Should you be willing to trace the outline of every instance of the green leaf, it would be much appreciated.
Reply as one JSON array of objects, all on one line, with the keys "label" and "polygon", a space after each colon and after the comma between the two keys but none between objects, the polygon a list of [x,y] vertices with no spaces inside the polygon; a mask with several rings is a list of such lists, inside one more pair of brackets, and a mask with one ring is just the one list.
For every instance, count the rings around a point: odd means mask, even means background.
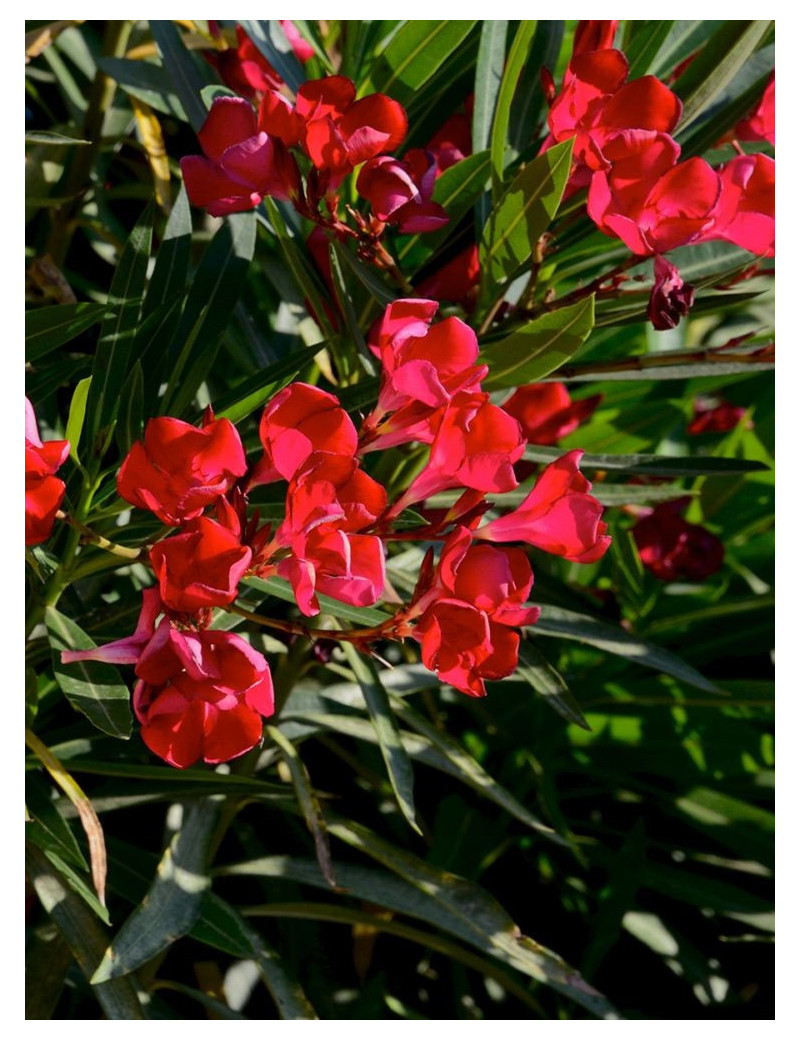
[{"label": "green leaf", "polygon": [[[663,456],[640,454],[596,454],[584,453],[580,461],[581,468],[623,471],[628,473],[664,477],[730,475],[766,470],[767,466],[762,462],[743,459],[735,459],[712,456]],[[549,463],[564,455],[563,449],[529,445],[525,452],[525,458],[530,461]]]},{"label": "green leaf", "polygon": [[172,88],[172,81],[165,67],[138,60],[102,56],[99,60],[99,67],[122,87],[124,92],[163,113],[174,117],[183,122],[187,122],[187,113]]},{"label": "green leaf", "polygon": [[215,99],[222,97],[237,97],[236,92],[220,84],[212,84],[202,88],[201,92],[201,97],[207,110],[209,111]]},{"label": "green leaf", "polygon": [[634,30],[625,52],[629,65],[628,81],[634,80],[651,72],[651,68],[653,63],[670,34],[675,23],[667,20],[659,21],[638,20],[633,22]]},{"label": "green leaf", "polygon": [[557,145],[536,158],[518,173],[494,209],[484,228],[480,246],[480,257],[482,277],[482,292],[484,297],[498,298],[498,291],[530,260],[537,243],[557,212],[571,166],[572,140]]},{"label": "green leaf", "polygon": [[308,828],[313,838],[318,862],[322,872],[331,887],[336,888],[336,882],[333,871],[329,843],[324,819],[317,796],[312,784],[307,770],[295,747],[277,727],[267,725],[266,730],[267,734],[279,747],[281,754],[289,769],[293,785]]},{"label": "green leaf", "polygon": [[90,303],[80,303],[52,306],[25,311],[25,358],[27,363],[33,363],[75,338],[81,333],[103,319],[107,310],[106,304]]},{"label": "green leaf", "polygon": [[[606,999],[589,985],[555,953],[523,935],[503,907],[484,889],[453,874],[447,873],[383,840],[367,829],[357,824],[329,816],[329,832],[374,859],[429,897],[434,907],[441,909],[454,925],[457,921],[458,933],[473,945],[570,998],[600,1017],[615,1018],[617,1014]],[[426,919],[435,920],[430,905]]]},{"label": "green leaf", "polygon": [[95,450],[94,437],[115,420],[120,404],[120,392],[129,368],[132,341],[138,324],[152,239],[153,204],[151,202],[132,231],[118,263],[109,293],[108,302],[113,311],[103,322],[92,368],[92,380],[87,407],[87,445],[90,451]]},{"label": "green leaf", "polygon": [[541,651],[527,640],[521,640],[519,648],[519,662],[515,673],[525,679],[540,696],[563,718],[586,730],[592,730],[584,717],[577,702],[560,673],[553,667]]},{"label": "green leaf", "polygon": [[291,90],[295,93],[307,78],[302,66],[294,54],[291,45],[277,20],[260,21],[256,20],[241,21],[242,27],[265,58]]},{"label": "green leaf", "polygon": [[584,614],[550,605],[543,605],[539,619],[530,631],[535,636],[557,637],[590,644],[608,653],[625,658],[630,661],[673,676],[699,689],[712,693],[722,693],[719,687],[699,673],[696,669],[670,652],[631,635],[623,629],[611,625]]},{"label": "green leaf", "polygon": [[85,419],[87,401],[92,380],[91,376],[80,380],[76,386],[72,397],[66,426],[65,435],[70,445],[70,455],[76,463],[79,463],[78,447]]},{"label": "green leaf", "polygon": [[377,58],[371,72],[371,86],[365,93],[375,91],[386,94],[405,106],[468,36],[476,22],[463,20],[434,21],[412,20],[403,23]]},{"label": "green leaf", "polygon": [[171,21],[151,20],[149,24],[161,58],[163,67],[167,73],[179,100],[193,129],[197,132],[202,126],[207,116],[207,112],[200,93],[204,87],[215,82],[211,69],[187,50],[177,26]]},{"label": "green leaf", "polygon": [[215,403],[215,413],[218,418],[226,418],[236,424],[258,408],[295,378],[303,367],[312,361],[318,352],[327,345],[323,342],[307,348],[294,351],[285,358],[267,367],[244,380],[227,393],[219,396]]},{"label": "green leaf", "polygon": [[55,852],[61,859],[71,863],[74,867],[85,872],[89,869],[74,835],[59,809],[60,802],[54,802],[50,797],[51,788],[40,776],[33,774],[26,776],[25,787],[26,806],[32,818],[32,822],[26,824],[26,836],[46,853]]},{"label": "green leaf", "polygon": [[328,55],[325,50],[324,41],[319,29],[319,22],[297,19],[293,19],[293,23],[303,37],[310,45],[321,62],[327,74],[335,74],[335,70]]},{"label": "green leaf", "polygon": [[702,50],[674,84],[673,89],[683,102],[683,110],[679,126],[679,135],[706,110],[758,48],[771,24],[769,20],[757,21],[727,20],[707,41]]},{"label": "green leaf", "polygon": [[398,717],[430,741],[431,745],[447,760],[451,767],[451,773],[467,785],[508,812],[531,829],[547,836],[559,844],[562,840],[552,829],[523,805],[505,788],[486,772],[483,768],[460,744],[446,733],[438,729],[423,716],[417,712],[401,697],[391,693],[391,704]]},{"label": "green leaf", "polygon": [[551,373],[576,354],[594,326],[594,295],[573,305],[546,313],[522,326],[501,340],[485,347],[478,361],[489,365],[489,373],[482,383],[484,389],[491,390],[503,387],[514,387],[534,382]]},{"label": "green leaf", "polygon": [[536,30],[537,22],[528,20],[520,22],[509,52],[508,58],[499,88],[493,124],[491,130],[490,147],[493,203],[496,207],[500,200],[504,177],[507,140],[512,104],[519,79],[526,63]]},{"label": "green leaf", "polygon": [[143,305],[142,317],[147,318],[160,306],[172,303],[173,299],[184,291],[190,253],[192,231],[191,212],[185,186],[183,182],[172,207],[156,258],[152,274]]},{"label": "green leaf", "polygon": [[375,730],[388,775],[399,806],[406,820],[417,833],[422,833],[416,820],[413,795],[413,770],[402,742],[399,729],[386,692],[382,684],[378,673],[371,659],[361,655],[351,643],[343,642],[342,647],[349,664],[363,693],[372,724]]},{"label": "green leaf", "polygon": [[284,967],[278,954],[259,933],[252,928],[231,905],[211,893],[207,898],[203,915],[191,931],[192,937],[237,956],[254,959],[264,982],[276,1003],[281,1018],[285,1020],[314,1020],[318,1017],[298,982],[290,976]]},{"label": "green leaf", "polygon": [[556,69],[563,39],[565,24],[562,20],[539,20],[526,64],[519,81],[513,106],[513,118],[509,126],[509,136],[512,153],[520,154],[533,140],[541,120],[544,96],[541,78],[542,67],[551,70]]},{"label": "green leaf", "polygon": [[78,625],[53,607],[46,607],[45,622],[53,655],[54,675],[61,689],[73,707],[84,714],[95,727],[108,735],[122,739],[129,739],[132,728],[129,692],[116,668],[109,664],[96,661],[84,661],[66,665],[61,662],[61,650],[82,650],[94,648],[95,644]]},{"label": "green leaf", "polygon": [[162,414],[182,415],[190,406],[199,388],[213,365],[220,340],[244,286],[246,273],[255,250],[256,232],[256,214],[250,212],[230,215],[216,234],[205,254],[193,281],[174,341],[181,351],[170,372],[170,383],[161,404]]},{"label": "green leaf", "polygon": [[200,801],[189,810],[182,825],[171,841],[158,866],[156,877],[144,899],[125,922],[106,950],[91,980],[95,985],[130,973],[166,949],[176,940],[190,931],[199,918],[204,897],[210,885],[207,867],[211,846],[219,821],[221,798],[217,796]]},{"label": "green leaf", "polygon": [[144,416],[144,378],[142,364],[138,359],[134,364],[121,392],[122,402],[121,414],[115,430],[115,438],[122,457],[126,456],[135,442],[140,439],[142,435]]},{"label": "green leaf", "polygon": [[382,309],[397,299],[397,294],[383,282],[373,269],[360,261],[352,253],[345,244],[335,241],[334,246],[340,259],[347,268],[352,272]]},{"label": "green leaf", "polygon": [[37,130],[25,131],[25,144],[51,145],[55,146],[70,145],[90,145],[90,141],[59,133],[54,131]]},{"label": "green leaf", "polygon": [[472,125],[472,153],[488,148],[498,95],[500,91],[505,61],[505,52],[508,20],[486,20],[481,23],[481,34],[475,75],[474,102]]},{"label": "green leaf", "polygon": [[[105,930],[81,899],[72,892],[42,852],[32,845],[26,844],[26,870],[47,913],[51,915],[87,979],[91,976],[107,942]],[[145,1019],[133,983],[128,979],[110,981],[96,987],[93,992],[108,1019]]]}]

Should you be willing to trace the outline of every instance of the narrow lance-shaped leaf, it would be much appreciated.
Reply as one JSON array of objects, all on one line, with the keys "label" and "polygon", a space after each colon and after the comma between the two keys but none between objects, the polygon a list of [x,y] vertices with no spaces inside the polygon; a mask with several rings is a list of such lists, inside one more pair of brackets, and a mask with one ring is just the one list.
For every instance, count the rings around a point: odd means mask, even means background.
[{"label": "narrow lance-shaped leaf", "polygon": [[699,689],[712,693],[722,693],[720,688],[675,654],[637,638],[622,629],[577,612],[549,605],[543,605],[541,614],[536,624],[531,630],[534,635],[558,637],[586,643],[635,663],[669,674]]},{"label": "narrow lance-shaped leaf", "polygon": [[[66,885],[42,852],[29,843],[26,847],[26,870],[45,909],[53,918],[87,979],[91,976],[107,942],[106,934],[102,926],[81,900]],[[130,979],[108,981],[94,990],[98,1001],[109,1019],[145,1019],[135,989]]]},{"label": "narrow lance-shaped leaf", "polygon": [[429,80],[469,34],[476,22],[464,20],[432,21],[424,20],[408,20],[396,31],[388,44],[379,54],[372,67],[370,89],[387,94],[402,104],[408,104],[424,84]]},{"label": "narrow lance-shaped leaf", "polygon": [[188,810],[184,822],[166,850],[158,866],[156,877],[145,899],[132,913],[108,947],[91,980],[95,984],[127,975],[166,949],[177,939],[189,932],[200,916],[203,899],[210,884],[207,867],[212,841],[217,829],[221,804],[220,795],[201,800]]},{"label": "narrow lance-shaped leaf", "polygon": [[125,93],[142,101],[165,114],[172,116],[184,122],[188,121],[186,111],[173,90],[171,78],[166,68],[140,60],[110,57],[100,57],[98,64],[103,72],[118,83]]},{"label": "narrow lance-shaped leaf", "polygon": [[375,729],[390,781],[402,813],[414,830],[421,834],[416,818],[413,796],[413,770],[402,742],[398,726],[387,694],[381,683],[377,670],[371,660],[361,655],[351,643],[343,642],[343,648],[349,664],[361,688],[372,723]]},{"label": "narrow lance-shaped leaf", "polygon": [[439,730],[399,696],[392,694],[390,698],[393,709],[399,718],[428,739],[431,743],[451,764],[455,775],[466,784],[503,808],[516,818],[535,831],[546,835],[558,843],[560,839],[550,827],[532,813],[482,768],[478,762],[453,738]]},{"label": "narrow lance-shaped leaf", "polygon": [[107,310],[107,305],[96,303],[78,303],[33,309],[25,312],[25,358],[27,363],[33,363],[75,338],[81,333],[103,319]]},{"label": "narrow lance-shaped leaf", "polygon": [[505,156],[512,104],[519,79],[526,62],[534,37],[537,25],[536,21],[525,20],[520,23],[511,46],[499,88],[493,124],[492,123],[490,148],[492,173],[492,201],[496,206],[501,196],[505,164]]},{"label": "narrow lance-shaped leaf", "polygon": [[241,22],[243,28],[259,50],[291,90],[296,93],[306,78],[305,73],[278,21],[274,20],[261,21],[255,20],[247,20]]},{"label": "narrow lance-shaped leaf", "polygon": [[625,50],[629,65],[628,79],[633,80],[641,77],[651,72],[653,64],[663,45],[669,36],[675,22],[668,20],[645,20],[632,22],[635,30]]},{"label": "narrow lance-shaped leaf", "polygon": [[276,1003],[281,1018],[285,1020],[316,1020],[318,1017],[299,983],[289,975],[277,952],[256,930],[252,928],[230,904],[213,894],[209,894],[205,902],[203,915],[191,931],[192,937],[239,957],[254,959],[264,982]]},{"label": "narrow lance-shaped leaf", "polygon": [[82,661],[67,665],[61,662],[62,650],[84,650],[94,648],[95,644],[78,625],[53,607],[46,607],[45,622],[53,655],[54,676],[72,706],[84,714],[95,727],[108,735],[122,739],[129,739],[132,728],[129,692],[117,669],[112,665],[97,661]]},{"label": "narrow lance-shaped leaf", "polygon": [[307,770],[295,747],[276,726],[267,726],[266,733],[278,746],[289,769],[301,809],[314,842],[317,858],[321,871],[332,888],[336,886],[331,859],[329,843],[323,815]]},{"label": "narrow lance-shaped leaf", "polygon": [[[712,456],[662,456],[642,454],[594,454],[586,452],[581,459],[581,468],[623,471],[628,473],[664,477],[714,475],[730,475],[764,470],[768,468],[764,463],[753,460],[724,458]],[[528,445],[525,452],[525,458],[530,461],[549,463],[564,455],[563,450],[553,447]]]},{"label": "narrow lance-shaped leaf", "polygon": [[[481,34],[475,74],[474,104],[472,122],[472,141],[473,153],[489,147],[493,126],[503,122],[503,114],[496,107],[502,87],[506,53],[507,20],[484,20],[481,25]],[[491,200],[485,196],[478,201],[477,226],[482,229],[491,209]],[[506,112],[506,123],[500,131],[505,139],[508,121]],[[492,164],[493,182],[496,172],[494,160]]]},{"label": "narrow lance-shaped leaf", "polygon": [[78,452],[78,447],[84,423],[88,396],[92,380],[91,376],[79,381],[73,393],[65,431],[66,438],[70,445],[70,455],[76,463],[80,463]]},{"label": "narrow lance-shaped leaf", "polygon": [[594,326],[594,295],[575,304],[546,313],[522,326],[501,340],[484,348],[480,360],[489,366],[489,373],[481,385],[489,390],[501,387],[513,387],[534,382],[553,372],[577,353]]},{"label": "narrow lance-shaped leaf", "polygon": [[159,306],[167,303],[184,290],[190,252],[192,231],[191,212],[185,186],[183,182],[173,205],[158,252],[143,306],[143,317],[149,317]]},{"label": "narrow lance-shaped leaf", "polygon": [[683,108],[679,130],[679,136],[699,116],[724,89],[759,46],[771,24],[769,20],[757,21],[734,20],[725,22],[706,42],[702,50],[674,84],[673,89],[683,102]]},{"label": "narrow lance-shaped leaf", "polygon": [[538,241],[556,214],[570,170],[572,150],[572,140],[557,145],[536,158],[518,173],[495,207],[484,228],[480,248],[482,281],[481,290],[483,301],[499,297],[498,290],[530,260]]},{"label": "narrow lance-shaped leaf", "polygon": [[200,62],[187,50],[180,32],[174,22],[162,20],[151,20],[149,24],[165,69],[192,127],[196,132],[200,129],[206,117],[206,110],[200,95],[203,87],[215,81],[211,69]]},{"label": "narrow lance-shaped leaf", "polygon": [[577,702],[560,673],[555,669],[541,652],[528,641],[521,640],[519,650],[519,662],[516,673],[526,680],[532,687],[562,718],[587,730],[591,729],[584,717]]}]

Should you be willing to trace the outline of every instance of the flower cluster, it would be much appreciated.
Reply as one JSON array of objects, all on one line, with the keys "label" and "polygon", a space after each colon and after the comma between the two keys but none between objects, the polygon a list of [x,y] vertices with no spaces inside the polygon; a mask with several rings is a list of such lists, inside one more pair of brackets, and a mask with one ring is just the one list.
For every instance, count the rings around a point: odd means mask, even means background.
[{"label": "flower cluster", "polygon": [[[578,468],[581,452],[571,451],[544,469],[518,508],[503,516],[485,497],[517,488],[514,466],[523,453],[528,436],[513,412],[494,404],[480,386],[487,368],[479,363],[476,333],[455,316],[436,322],[436,301],[403,298],[389,305],[370,333],[369,346],[381,363],[382,377],[376,405],[358,427],[333,394],[299,381],[284,388],[266,404],[259,421],[260,454],[249,462],[234,424],[207,411],[199,428],[167,416],[152,419],[119,468],[116,488],[123,499],[177,529],[148,548],[155,585],[145,591],[139,625],[132,636],[93,650],[65,652],[65,662],[93,659],[135,666],[134,706],[146,744],[169,763],[184,768],[200,758],[211,764],[241,755],[260,740],[261,718],[272,713],[272,686],[267,662],[240,635],[213,629],[213,609],[231,607],[246,576],[283,578],[290,583],[299,612],[310,617],[320,612],[319,595],[356,607],[372,606],[385,597],[387,543],[396,538],[443,542],[437,565],[428,557],[412,599],[377,629],[353,636],[363,646],[376,639],[412,638],[420,643],[424,663],[458,689],[473,696],[485,695],[485,681],[509,675],[516,668],[520,626],[534,623],[539,609],[524,605],[534,580],[525,550],[501,543],[524,543],[577,562],[597,561],[610,545],[600,506]],[[428,459],[408,486],[391,494],[364,467],[378,450],[413,443],[428,447]],[[285,485],[284,517],[276,527],[261,524],[249,500],[255,488],[276,482]],[[423,503],[435,493],[456,490],[451,508],[427,510]],[[397,520],[411,504],[422,504],[421,526],[411,529]],[[558,429],[573,422],[565,415]]]},{"label": "flower cluster", "polygon": [[37,422],[31,402],[26,397],[25,448],[25,542],[27,546],[40,544],[50,536],[57,512],[65,495],[65,483],[54,475],[69,455],[70,446],[68,441],[52,441],[42,442],[39,435]]},{"label": "flower cluster", "polygon": [[[693,291],[663,254],[681,246],[713,240],[728,241],[759,256],[774,256],[774,160],[765,154],[739,155],[715,169],[698,156],[680,162],[680,147],[671,135],[680,120],[682,105],[676,94],[652,75],[629,81],[626,55],[612,48],[613,23],[587,23],[567,68],[560,93],[552,92],[548,122],[549,134],[541,150],[574,137],[573,164],[567,193],[588,187],[587,213],[604,234],[621,239],[635,256],[655,258],[655,281],[648,314],[656,329],[673,328],[693,304]],[[742,128],[744,139],[774,140],[774,79],[761,103]]]}]

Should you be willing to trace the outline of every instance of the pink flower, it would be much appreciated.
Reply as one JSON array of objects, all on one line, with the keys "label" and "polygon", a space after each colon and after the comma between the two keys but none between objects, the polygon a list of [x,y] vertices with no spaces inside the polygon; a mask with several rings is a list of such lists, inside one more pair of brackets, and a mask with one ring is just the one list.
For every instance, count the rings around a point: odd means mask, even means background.
[{"label": "pink flower", "polygon": [[333,395],[307,384],[293,383],[279,392],[264,409],[258,432],[265,452],[250,480],[251,485],[267,483],[281,479],[291,480],[314,453],[354,457],[357,448],[358,436],[351,419]]},{"label": "pink flower", "polygon": [[571,181],[572,192],[588,183],[588,171],[607,170],[613,159],[606,152],[608,143],[621,132],[644,131],[666,135],[676,127],[682,110],[681,102],[673,92],[653,76],[645,76],[627,83],[628,63],[622,51],[610,49],[596,49],[574,54],[565,73],[562,89],[552,104],[548,117],[550,132],[540,151],[574,137],[573,160],[577,168]]},{"label": "pink flower", "polygon": [[475,332],[461,320],[451,317],[435,325],[430,323],[439,306],[435,301],[416,299],[397,300],[387,307],[380,322],[370,333],[369,344],[371,350],[382,362],[381,386],[376,408],[365,420],[362,430],[362,443],[365,450],[388,447],[411,440],[432,441],[435,431],[434,419],[458,391],[477,388],[487,370],[486,366],[476,364],[479,348]]},{"label": "pink flower", "polygon": [[746,414],[748,409],[741,407],[737,407],[726,401],[720,401],[716,404],[701,400],[694,400],[694,416],[687,428],[688,435],[697,435],[705,433],[720,433],[727,432],[735,428]]},{"label": "pink flower", "polygon": [[753,110],[736,125],[734,132],[735,137],[742,141],[765,141],[775,147],[775,74],[773,70],[762,97]]},{"label": "pink flower", "polygon": [[617,28],[618,21],[579,21],[575,31],[572,56],[589,51],[612,49]]},{"label": "pink flower", "polygon": [[187,768],[200,759],[211,764],[225,762],[240,756],[258,744],[262,738],[263,718],[274,714],[274,702],[272,681],[266,659],[237,634],[220,631],[181,632],[163,618],[155,635],[137,664],[136,673],[139,678],[133,693],[133,705],[145,744],[168,763],[179,768]]},{"label": "pink flower", "polygon": [[278,563],[278,573],[291,582],[299,608],[307,617],[320,612],[316,592],[327,595],[343,603],[361,607],[371,606],[381,598],[385,585],[385,564],[383,546],[378,536],[351,533],[342,529],[327,529],[322,526],[293,541],[293,555]]},{"label": "pink flower", "polygon": [[189,198],[193,205],[205,207],[212,216],[219,216],[254,209],[266,195],[285,200],[299,187],[299,173],[295,162],[279,139],[274,138],[258,128],[255,114],[249,102],[243,98],[221,97],[215,99],[198,137],[205,156],[186,156],[181,161],[181,168]]},{"label": "pink flower", "polygon": [[63,500],[66,488],[64,482],[53,475],[69,455],[70,446],[67,440],[42,442],[39,436],[36,418],[31,402],[25,398],[26,417],[25,430],[25,545],[35,545],[44,542],[51,534],[56,514]]},{"label": "pink flower", "polygon": [[241,441],[235,427],[226,419],[207,419],[200,429],[175,418],[159,417],[148,420],[143,440],[135,443],[121,466],[117,479],[118,492],[125,500],[138,507],[151,510],[164,524],[177,525],[200,516],[204,508],[226,494],[246,471],[247,465]]},{"label": "pink flower", "polygon": [[460,487],[483,491],[501,492],[511,490],[517,486],[513,465],[524,452],[525,442],[518,421],[490,402],[488,394],[475,391],[460,391],[454,395],[448,406],[444,409],[433,440],[428,463],[398,502],[392,507],[391,515],[395,515],[407,505],[422,500],[439,491]]},{"label": "pink flower", "polygon": [[467,100],[465,113],[457,112],[450,116],[424,147],[434,155],[436,178],[447,169],[472,154],[472,135],[471,137],[473,99],[472,94]]},{"label": "pink flower", "polygon": [[158,542],[149,552],[155,575],[159,582],[161,598],[166,607],[180,613],[193,613],[206,608],[228,604],[236,598],[239,582],[250,565],[252,553],[230,529],[206,517],[201,517],[186,524],[181,533]]},{"label": "pink flower", "polygon": [[317,170],[326,171],[329,191],[335,189],[344,177],[362,162],[393,150],[401,144],[407,132],[407,118],[403,107],[384,94],[370,94],[356,101],[356,88],[352,81],[342,76],[329,76],[318,80],[308,81],[299,88],[294,109],[284,98],[273,92],[264,95],[259,112],[259,128],[280,138],[288,145],[301,144]]},{"label": "pink flower", "polygon": [[648,255],[664,252],[700,239],[714,226],[716,205],[720,194],[720,177],[703,159],[695,158],[676,164],[679,147],[664,133],[631,131],[610,137],[604,145],[604,157],[611,163],[610,171],[599,170],[592,175],[587,204],[588,214],[604,234],[620,238],[635,255]]},{"label": "pink flower", "polygon": [[90,650],[61,652],[64,664],[88,660],[134,665],[138,680],[133,693],[133,708],[142,727],[142,739],[152,751],[173,766],[185,769],[200,759],[213,764],[236,758],[259,743],[262,733],[262,716],[269,717],[274,711],[272,679],[266,659],[237,634],[214,630],[186,631],[176,628],[167,616],[155,623],[163,608],[157,589],[143,591],[142,609],[134,635]]},{"label": "pink flower", "polygon": [[635,524],[632,531],[643,565],[660,580],[669,581],[679,580],[702,581],[723,566],[724,546],[714,535],[701,525],[691,524],[684,520],[681,514],[691,500],[688,496],[673,501],[662,503]]},{"label": "pink flower", "polygon": [[448,223],[449,217],[442,206],[431,200],[436,174],[436,165],[432,154],[421,149],[411,149],[404,162],[389,156],[376,157],[365,163],[359,175],[356,186],[360,195],[368,201],[378,219],[395,226],[401,233],[414,234],[436,230]]},{"label": "pink flower", "polygon": [[682,317],[687,316],[694,302],[694,287],[684,283],[677,268],[663,256],[657,255],[654,258],[654,269],[655,279],[648,306],[648,316],[655,330],[665,330],[675,328]]},{"label": "pink flower", "polygon": [[314,53],[312,46],[308,43],[295,26],[292,20],[280,20],[280,24],[283,31],[292,48],[295,55],[300,62],[304,64],[310,60]]},{"label": "pink flower", "polygon": [[573,431],[590,416],[602,399],[602,395],[596,395],[573,402],[564,383],[550,382],[520,386],[501,407],[518,420],[528,444],[553,445]]},{"label": "pink flower", "polygon": [[201,51],[203,56],[218,72],[224,83],[238,94],[251,100],[268,90],[280,88],[283,84],[281,78],[241,27],[236,25],[237,48],[228,47],[223,50]]},{"label": "pink flower", "polygon": [[473,244],[456,255],[421,281],[416,287],[420,296],[428,299],[458,302],[468,314],[474,309],[480,280],[479,254],[477,245]]},{"label": "pink flower", "polygon": [[773,256],[775,251],[775,161],[762,153],[750,156],[739,156],[720,167],[718,172],[721,188],[719,198],[713,213],[714,221],[702,236],[702,240],[719,239],[730,242],[758,255]]},{"label": "pink flower", "polygon": [[423,663],[445,681],[471,696],[485,696],[484,679],[500,679],[517,669],[519,636],[510,627],[533,624],[539,616],[539,607],[523,607],[533,583],[533,575],[527,558],[521,550],[471,544],[472,534],[464,527],[457,527],[444,544],[433,584],[417,605],[422,612],[411,635],[421,643]]},{"label": "pink flower", "polygon": [[605,534],[606,524],[601,521],[602,506],[590,493],[592,484],[579,472],[578,465],[583,452],[576,450],[569,452],[546,467],[521,505],[511,513],[491,521],[476,531],[473,537],[495,542],[522,541],[575,562],[590,563],[600,559],[610,545],[611,538]]}]

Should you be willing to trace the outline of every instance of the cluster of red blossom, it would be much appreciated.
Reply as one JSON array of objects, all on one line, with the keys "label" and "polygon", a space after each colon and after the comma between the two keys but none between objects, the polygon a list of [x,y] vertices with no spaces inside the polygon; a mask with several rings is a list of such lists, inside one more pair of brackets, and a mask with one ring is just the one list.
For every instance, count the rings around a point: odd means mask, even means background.
[{"label": "cluster of red blossom", "polygon": [[[621,239],[635,256],[654,256],[655,282],[648,315],[657,329],[673,328],[693,303],[693,291],[663,254],[680,246],[712,240],[728,241],[760,256],[773,256],[775,235],[774,204],[775,162],[765,154],[739,155],[715,169],[698,156],[679,162],[681,148],[670,135],[680,120],[682,105],[678,97],[653,75],[629,81],[626,55],[612,47],[617,22],[582,22],[559,94],[550,80],[549,134],[541,150],[574,137],[573,164],[567,194],[588,186],[587,212],[603,233]],[[774,75],[761,102],[751,117],[736,128],[745,140],[764,139],[774,145]]]},{"label": "cluster of red blossom", "polygon": [[[358,607],[381,601],[385,586],[385,542],[396,537],[444,541],[437,566],[428,555],[412,600],[373,632],[372,639],[412,637],[421,643],[422,660],[445,681],[474,697],[485,694],[484,680],[506,677],[516,668],[519,639],[516,626],[534,623],[539,610],[524,606],[534,579],[525,551],[491,543],[523,542],[577,562],[598,560],[609,546],[600,506],[577,467],[581,453],[573,450],[545,468],[524,501],[513,511],[482,524],[487,494],[507,492],[519,485],[513,470],[527,443],[521,423],[479,388],[487,369],[479,363],[475,332],[454,316],[433,325],[437,303],[412,299],[391,303],[369,339],[383,370],[378,402],[358,429],[334,396],[302,382],[289,385],[266,405],[259,424],[262,455],[249,466],[237,431],[229,421],[207,414],[200,429],[172,417],[153,418],[120,467],[116,484],[121,497],[180,530],[150,547],[149,560],[159,587],[148,591],[135,635],[99,649],[66,652],[64,662],[93,659],[136,665],[134,706],[146,744],[173,765],[186,766],[200,757],[212,763],[240,755],[257,741],[257,716],[273,710],[267,662],[239,636],[210,629],[211,609],[231,605],[243,577],[279,575],[291,583],[299,610],[308,616],[319,612],[317,592]],[[364,454],[410,441],[431,445],[428,461],[406,490],[390,503],[385,489],[361,467]],[[255,485],[286,480],[285,518],[275,530],[259,525],[257,509],[248,516],[248,494]],[[451,509],[427,512],[417,530],[395,531],[395,519],[409,506],[451,488],[462,492]],[[515,394],[509,408],[521,405]]]}]

